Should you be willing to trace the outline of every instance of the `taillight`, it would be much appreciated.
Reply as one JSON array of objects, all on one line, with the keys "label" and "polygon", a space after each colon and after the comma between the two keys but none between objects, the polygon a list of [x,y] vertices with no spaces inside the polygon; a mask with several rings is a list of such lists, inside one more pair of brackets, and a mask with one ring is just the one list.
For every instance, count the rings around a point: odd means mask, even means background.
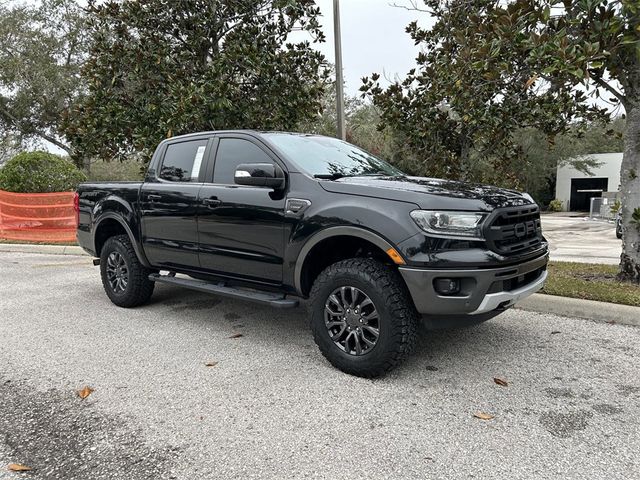
[{"label": "taillight", "polygon": [[75,191],[73,199],[73,208],[75,212],[76,228],[79,224],[79,214],[80,210],[79,205],[79,193]]}]

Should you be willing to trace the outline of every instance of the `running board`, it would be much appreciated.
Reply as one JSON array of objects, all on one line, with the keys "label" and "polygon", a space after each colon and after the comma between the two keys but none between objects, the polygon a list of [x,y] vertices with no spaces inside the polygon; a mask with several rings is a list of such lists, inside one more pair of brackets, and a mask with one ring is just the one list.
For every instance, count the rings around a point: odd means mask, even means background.
[{"label": "running board", "polygon": [[178,278],[174,276],[155,274],[149,274],[149,280],[156,282],[183,287],[204,292],[237,299],[241,299],[281,309],[296,308],[300,302],[295,299],[288,299],[285,295],[276,293],[264,292],[227,286],[222,283],[212,283],[200,280],[187,278]]}]

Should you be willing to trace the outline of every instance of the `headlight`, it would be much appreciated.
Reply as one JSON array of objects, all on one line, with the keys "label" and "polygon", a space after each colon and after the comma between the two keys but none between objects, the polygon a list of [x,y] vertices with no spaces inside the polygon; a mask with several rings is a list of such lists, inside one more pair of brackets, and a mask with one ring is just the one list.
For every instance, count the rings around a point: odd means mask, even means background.
[{"label": "headlight", "polygon": [[410,215],[419,227],[428,233],[441,237],[452,238],[476,240],[484,240],[481,227],[486,215],[481,213],[469,212],[441,211],[415,210]]}]

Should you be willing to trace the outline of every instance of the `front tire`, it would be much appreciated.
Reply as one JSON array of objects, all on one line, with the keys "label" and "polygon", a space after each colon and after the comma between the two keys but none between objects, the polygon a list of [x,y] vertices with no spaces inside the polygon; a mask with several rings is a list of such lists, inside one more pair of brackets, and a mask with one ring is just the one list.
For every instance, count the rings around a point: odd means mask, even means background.
[{"label": "front tire", "polygon": [[356,258],[338,262],[325,269],[316,279],[311,292],[311,326],[315,341],[321,352],[332,365],[348,374],[368,378],[379,377],[399,365],[413,350],[417,335],[418,315],[406,287],[397,271],[373,259]]},{"label": "front tire", "polygon": [[141,264],[127,235],[119,235],[110,238],[106,241],[101,251],[100,260],[100,269],[103,286],[108,297],[115,305],[126,308],[132,308],[146,303],[152,295],[155,283],[147,279],[152,272]]}]

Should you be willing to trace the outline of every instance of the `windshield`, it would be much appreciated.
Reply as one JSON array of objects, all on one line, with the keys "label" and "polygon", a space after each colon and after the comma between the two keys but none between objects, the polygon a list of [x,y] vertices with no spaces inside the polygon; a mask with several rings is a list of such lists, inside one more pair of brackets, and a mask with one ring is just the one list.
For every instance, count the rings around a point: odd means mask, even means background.
[{"label": "windshield", "polygon": [[339,178],[345,176],[379,175],[394,176],[404,176],[403,172],[363,150],[346,142],[333,138],[321,136],[287,134],[277,133],[269,133],[264,135],[294,162],[298,168],[312,176],[320,178]]}]

